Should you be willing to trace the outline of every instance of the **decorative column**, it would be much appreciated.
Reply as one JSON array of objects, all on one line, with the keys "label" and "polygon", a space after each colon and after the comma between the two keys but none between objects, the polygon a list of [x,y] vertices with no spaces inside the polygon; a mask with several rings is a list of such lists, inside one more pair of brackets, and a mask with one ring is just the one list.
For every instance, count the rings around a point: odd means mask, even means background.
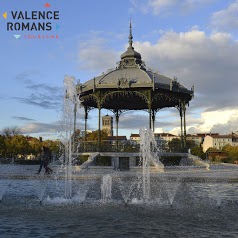
[{"label": "decorative column", "polygon": [[155,130],[155,111],[153,108],[152,113],[152,127],[154,133]]},{"label": "decorative column", "polygon": [[100,152],[101,148],[101,105],[98,105],[98,152]]},{"label": "decorative column", "polygon": [[84,107],[85,111],[85,125],[84,132],[85,130],[84,137],[84,141],[88,140],[87,139],[86,134],[87,136],[87,124],[88,114],[88,110],[87,106]]},{"label": "decorative column", "polygon": [[96,95],[97,96],[97,100],[98,114],[98,152],[100,152],[101,148],[101,103],[102,105],[101,97],[101,93],[99,90]]},{"label": "decorative column", "polygon": [[74,114],[73,129],[73,139],[72,137],[73,141],[72,146],[73,147],[73,151],[75,151],[75,147],[76,133],[76,121],[77,117],[76,119],[77,111],[77,102],[75,94],[74,96],[73,102],[74,104]]},{"label": "decorative column", "polygon": [[180,138],[181,136],[181,147],[183,148],[184,143],[183,142],[183,114],[182,107],[182,103],[180,100],[179,106],[180,120],[180,127],[181,131],[180,134],[181,132]]},{"label": "decorative column", "polygon": [[152,115],[151,116],[152,112],[151,113],[152,109],[151,111],[152,104],[151,93],[151,91],[149,91],[148,103],[149,115],[149,129],[153,128],[152,127],[151,123],[152,125],[151,121]]},{"label": "decorative column", "polygon": [[182,106],[183,104],[183,111],[184,125],[184,148],[186,148],[186,104],[184,100]]},{"label": "decorative column", "polygon": [[75,138],[76,126],[76,121],[77,107],[77,103],[75,99],[74,104],[74,123],[73,130],[74,136]]},{"label": "decorative column", "polygon": [[118,130],[119,116],[118,109],[116,109],[116,150],[118,153]]}]

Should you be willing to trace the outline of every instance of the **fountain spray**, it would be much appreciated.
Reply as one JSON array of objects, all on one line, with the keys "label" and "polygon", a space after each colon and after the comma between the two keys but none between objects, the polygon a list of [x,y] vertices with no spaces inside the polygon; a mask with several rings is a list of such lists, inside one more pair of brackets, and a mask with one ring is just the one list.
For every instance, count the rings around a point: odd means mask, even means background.
[{"label": "fountain spray", "polygon": [[156,142],[154,138],[154,134],[152,130],[147,128],[143,128],[145,129],[140,129],[140,156],[142,167],[142,172],[143,198],[144,202],[148,202],[150,198],[150,169],[151,163],[155,162],[155,156],[156,158],[155,152],[157,151],[157,147]]},{"label": "fountain spray", "polygon": [[64,81],[65,96],[64,99],[63,109],[62,122],[61,120],[62,126],[61,124],[63,130],[61,134],[63,145],[64,143],[64,151],[65,179],[65,197],[67,198],[71,198],[72,196],[72,153],[74,149],[74,139],[76,124],[76,114],[77,108],[80,104],[76,90],[75,77],[69,76],[65,76]]}]

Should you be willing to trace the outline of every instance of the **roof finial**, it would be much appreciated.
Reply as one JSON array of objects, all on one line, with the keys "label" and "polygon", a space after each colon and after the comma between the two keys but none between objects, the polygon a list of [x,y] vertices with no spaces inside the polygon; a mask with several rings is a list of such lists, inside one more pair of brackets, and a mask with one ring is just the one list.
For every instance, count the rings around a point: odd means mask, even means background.
[{"label": "roof finial", "polygon": [[133,41],[132,39],[133,39],[132,33],[132,29],[131,18],[130,19],[130,24],[129,37],[128,36],[129,40],[129,47],[127,48],[131,48],[134,49],[132,45]]}]

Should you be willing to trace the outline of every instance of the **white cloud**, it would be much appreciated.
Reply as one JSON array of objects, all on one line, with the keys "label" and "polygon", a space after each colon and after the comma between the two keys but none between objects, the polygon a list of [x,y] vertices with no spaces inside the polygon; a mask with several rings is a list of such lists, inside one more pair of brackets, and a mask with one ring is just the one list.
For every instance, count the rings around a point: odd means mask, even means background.
[{"label": "white cloud", "polygon": [[191,104],[193,108],[202,107],[208,110],[214,110],[224,108],[229,108],[236,107],[238,98],[237,93],[238,83],[237,79],[238,57],[238,44],[233,40],[229,34],[221,33],[216,33],[209,35],[202,31],[196,30],[190,30],[192,31],[178,33],[174,32],[165,32],[155,44],[148,42],[135,42],[134,46],[137,51],[141,53],[143,59],[147,65],[170,77],[177,76],[180,83],[189,88],[194,84],[195,86],[195,98]]},{"label": "white cloud", "polygon": [[199,7],[205,6],[214,2],[215,1],[217,0],[182,0],[184,1],[180,1],[181,7],[183,10],[184,11],[190,11],[195,9]]},{"label": "white cloud", "polygon": [[176,5],[178,1],[176,0],[151,0],[147,2],[149,3],[148,4],[149,8],[151,8],[154,14],[157,15],[161,13],[163,11],[171,7]]},{"label": "white cloud", "polygon": [[233,110],[230,112],[225,112],[221,111],[219,116],[224,116],[224,112],[225,113],[231,114],[230,115],[225,122],[224,120],[223,123],[220,122],[212,126],[211,131],[216,132],[218,132],[217,131],[223,134],[225,134],[233,132],[237,132],[238,130],[238,110]]},{"label": "white cloud", "polygon": [[163,131],[164,133],[163,128],[155,128],[155,133],[163,133]]},{"label": "white cloud", "polygon": [[[202,112],[199,118],[193,118],[188,115],[187,122],[187,133],[206,133],[211,132],[223,134],[227,134],[238,130],[238,109],[233,109],[231,110],[221,110],[206,112]],[[180,126],[178,125],[168,131],[173,134],[178,135],[180,134]]]},{"label": "white cloud", "polygon": [[216,132],[225,134],[238,129],[238,109],[230,109],[232,110],[226,109],[228,110],[219,110],[206,112],[202,112],[199,119],[194,121],[188,120],[188,124],[190,125],[190,130],[188,127],[188,131],[197,133],[198,132]]},{"label": "white cloud", "polygon": [[[180,127],[174,127],[174,128],[168,131],[168,133],[175,135],[180,135],[181,130]],[[188,128],[187,127],[187,129],[188,129]]]},{"label": "white cloud", "polygon": [[189,12],[192,10],[194,10],[207,5],[217,0],[182,0],[184,1],[178,0],[131,0],[131,3],[134,9],[139,9],[142,13],[146,14],[151,12],[155,15],[173,14],[173,11],[176,10],[177,12],[184,13]]},{"label": "white cloud", "polygon": [[105,41],[101,38],[93,38],[93,39],[83,43],[80,43],[78,52],[77,57],[79,64],[79,68],[82,70],[88,70],[94,72],[100,72],[101,74],[101,70],[106,70],[110,68],[117,66],[115,64],[118,59],[118,54],[113,50],[106,47]]},{"label": "white cloud", "polygon": [[227,7],[227,8],[214,13],[213,14],[211,18],[211,25],[214,29],[222,31],[236,30],[238,26],[238,0],[236,0]]},{"label": "white cloud", "polygon": [[52,124],[46,123],[32,122],[34,123],[29,123],[24,126],[23,126],[20,128],[22,133],[24,134],[41,133],[55,133],[60,130],[60,128],[59,123],[54,123]]},{"label": "white cloud", "polygon": [[210,131],[214,125],[216,125],[220,124],[220,125],[228,123],[228,122],[234,115],[238,115],[238,110],[234,110],[236,109],[232,110],[222,110],[206,112],[201,113],[201,117],[203,121],[203,124],[199,127],[200,129],[200,131]]}]

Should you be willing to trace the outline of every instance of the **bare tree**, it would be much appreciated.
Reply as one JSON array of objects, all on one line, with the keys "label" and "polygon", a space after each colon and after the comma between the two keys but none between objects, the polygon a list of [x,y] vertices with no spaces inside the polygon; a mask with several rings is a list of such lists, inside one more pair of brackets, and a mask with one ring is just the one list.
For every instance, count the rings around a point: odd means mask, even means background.
[{"label": "bare tree", "polygon": [[19,127],[18,126],[14,126],[12,127],[7,127],[3,129],[3,135],[5,135],[7,137],[15,136],[21,134],[21,131]]}]

